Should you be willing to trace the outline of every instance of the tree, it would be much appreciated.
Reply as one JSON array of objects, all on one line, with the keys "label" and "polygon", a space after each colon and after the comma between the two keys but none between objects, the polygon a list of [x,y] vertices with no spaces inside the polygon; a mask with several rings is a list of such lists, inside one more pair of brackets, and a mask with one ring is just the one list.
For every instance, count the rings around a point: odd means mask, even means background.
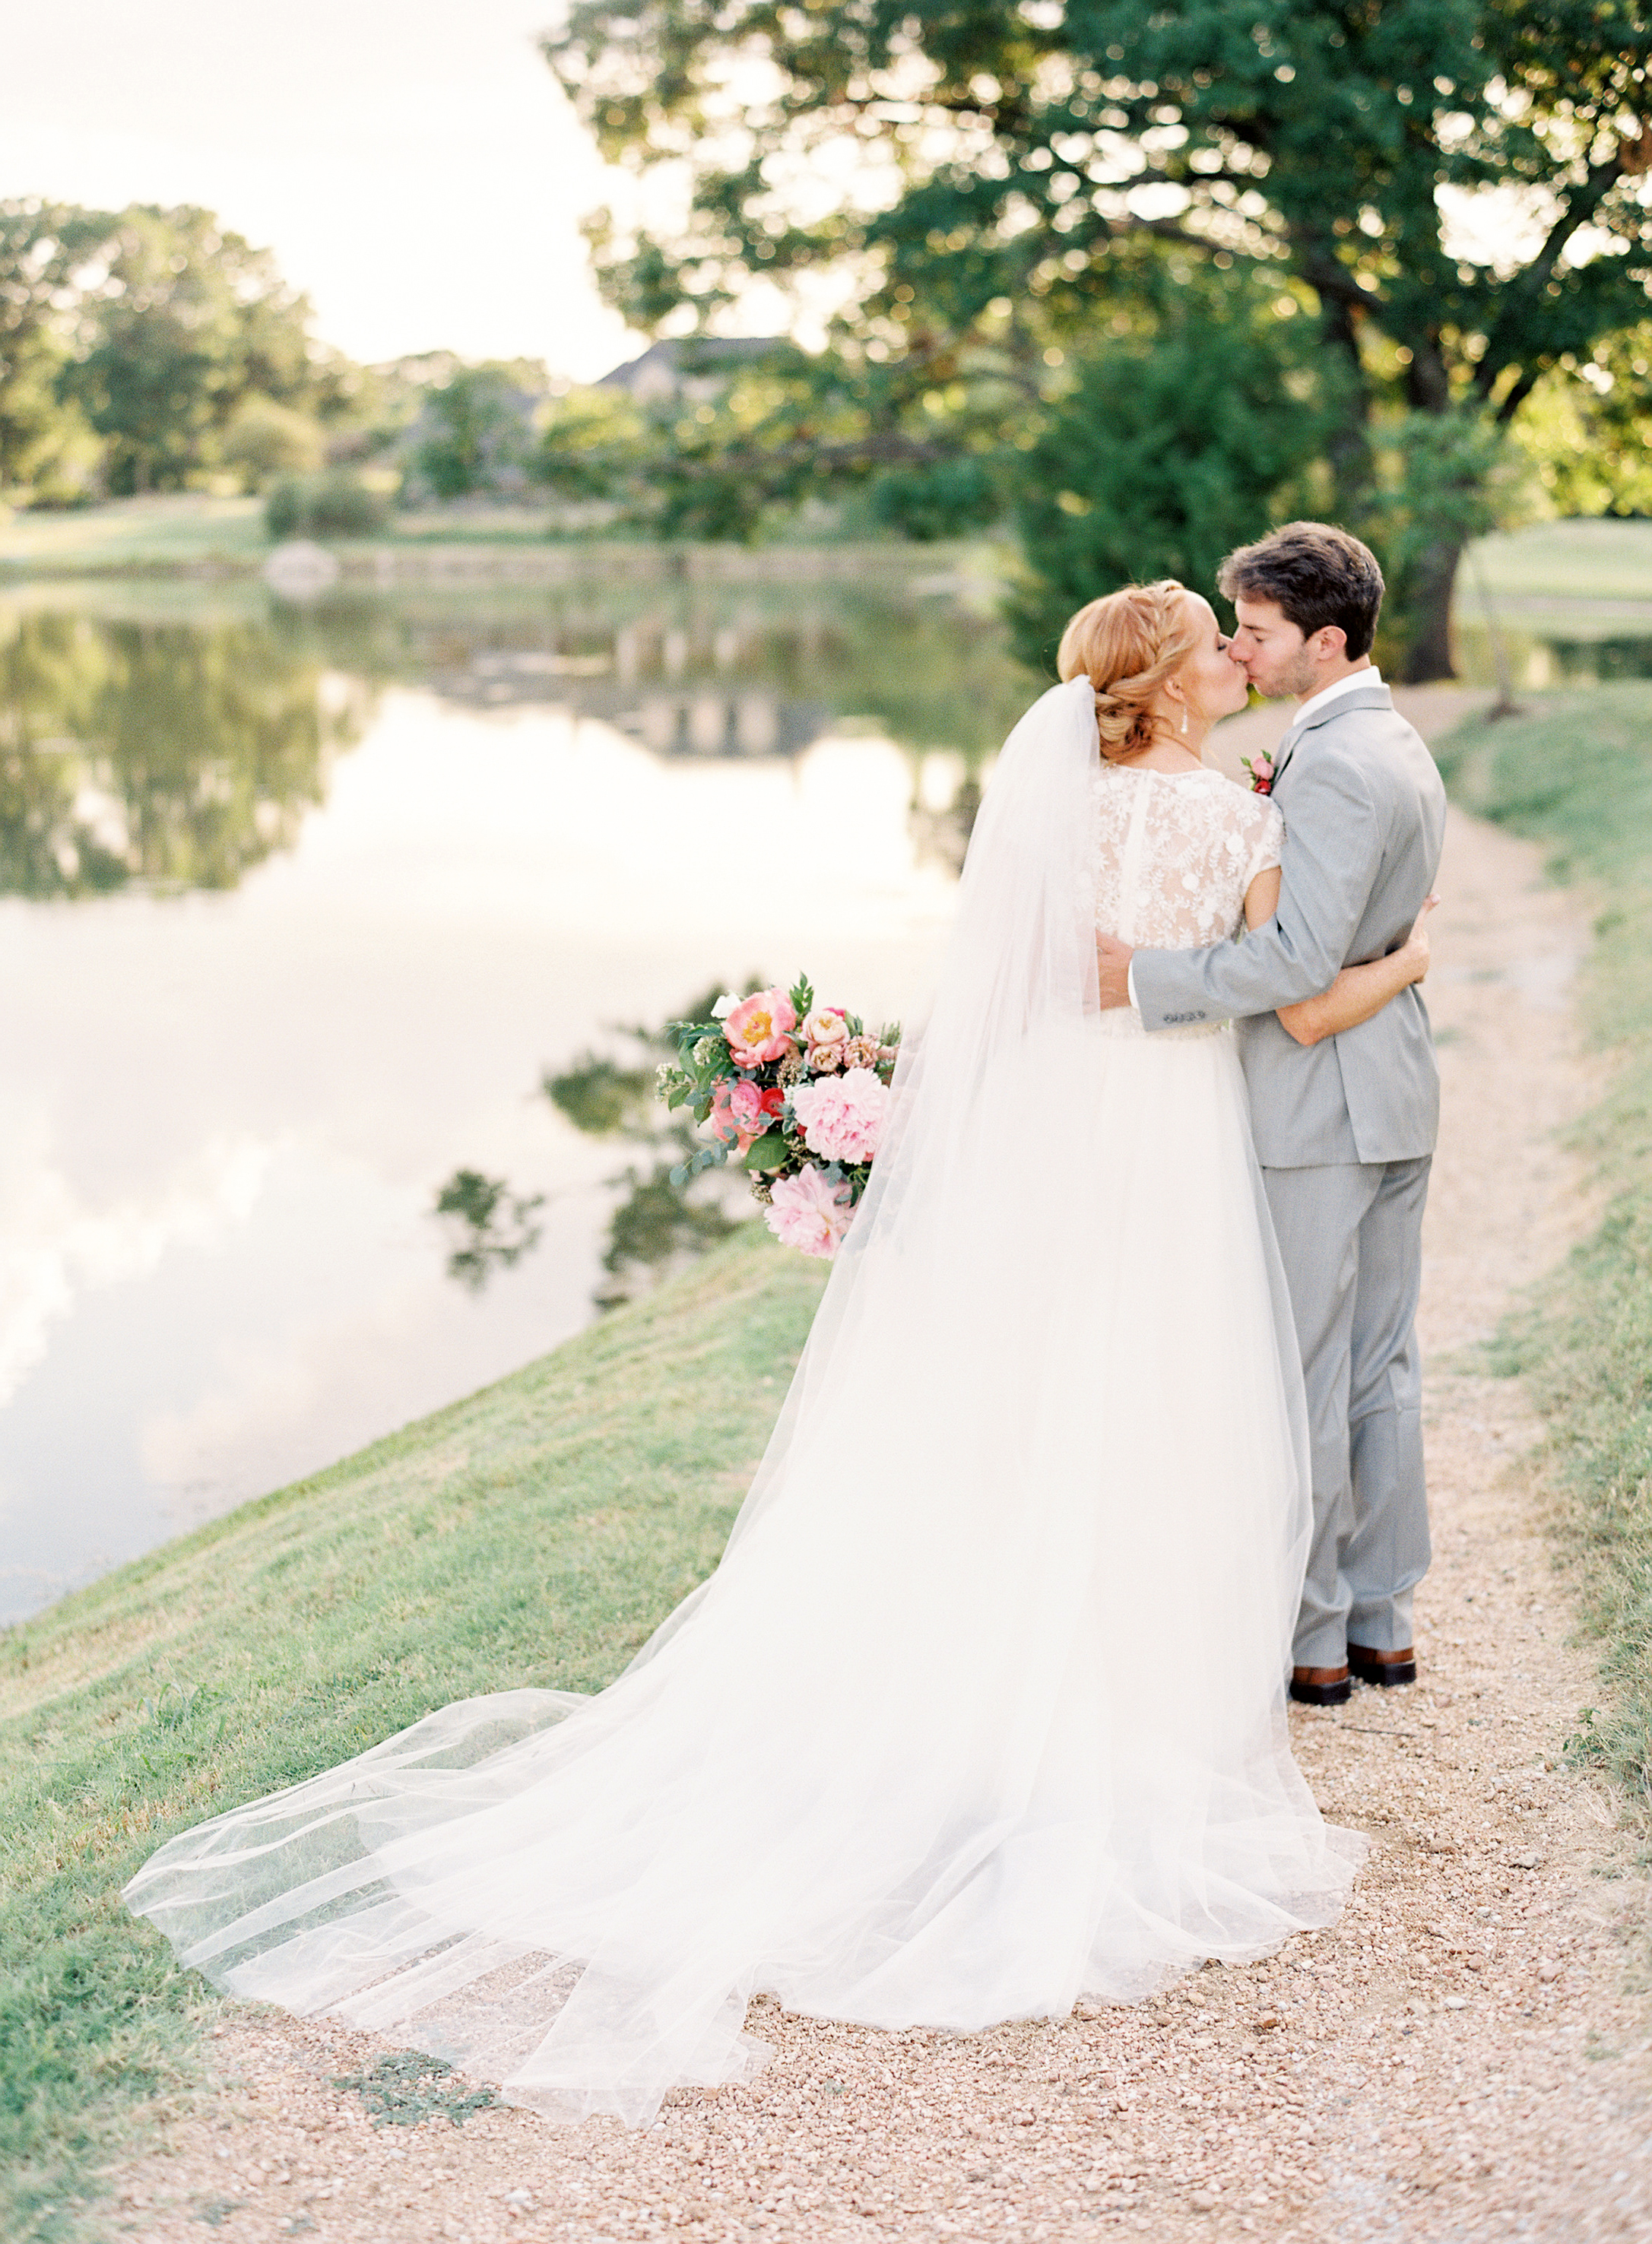
[{"label": "tree", "polygon": [[306,402],[310,382],[308,304],[283,283],[269,252],[255,250],[202,209],[132,206],[109,223],[90,275],[83,268],[78,310],[78,345],[60,384],[106,443],[106,481],[117,493],[177,488],[216,458],[221,436],[243,400],[255,394],[294,409]]},{"label": "tree", "polygon": [[98,448],[85,421],[62,395],[63,377],[71,358],[71,328],[64,308],[73,297],[75,273],[95,252],[113,222],[106,214],[85,212],[31,198],[0,201],[0,492],[30,492],[39,487],[57,497],[69,497],[91,471]]},{"label": "tree", "polygon": [[[617,503],[626,521],[661,537],[749,540],[770,517],[824,485],[882,485],[885,517],[919,535],[934,536],[942,511],[958,502],[980,510],[980,475],[947,489],[944,477],[970,463],[959,456],[971,444],[991,445],[998,432],[987,427],[990,393],[985,383],[949,402],[933,380],[888,379],[877,369],[846,366],[830,353],[814,361],[783,341],[728,369],[712,350],[701,364],[693,345],[685,346],[680,389],[642,404],[616,386],[576,390],[552,402],[544,417],[533,475],[566,499],[603,497]],[[924,479],[938,470],[940,486]]]},{"label": "tree", "polygon": [[[874,361],[958,348],[1003,301],[1029,336],[1057,349],[1094,319],[1141,242],[1173,244],[1217,274],[1252,270],[1310,288],[1323,347],[1343,368],[1341,422],[1326,438],[1335,510],[1357,524],[1380,518],[1372,413],[1384,407],[1507,426],[1548,370],[1645,316],[1652,253],[1646,177],[1652,162],[1652,26],[1630,0],[1026,0],[1014,9],[977,0],[577,0],[546,54],[608,157],[638,169],[670,163],[692,179],[690,207],[675,237],[599,238],[606,287],[633,318],[711,317],[756,275],[788,281],[827,265],[859,275],[844,340]],[[1460,540],[1444,528],[1428,566],[1412,569],[1412,673],[1435,674],[1450,665],[1446,623]]]},{"label": "tree", "polygon": [[223,431],[219,449],[223,464],[240,472],[248,490],[261,490],[278,475],[313,473],[322,466],[325,455],[325,434],[317,418],[281,404],[268,395],[254,393],[242,398]]},{"label": "tree", "polygon": [[437,497],[449,500],[484,490],[521,486],[534,449],[533,416],[545,381],[543,367],[495,363],[457,367],[443,383],[430,391],[415,435],[414,462]]},{"label": "tree", "polygon": [[1174,577],[1214,599],[1218,565],[1226,551],[1313,504],[1310,472],[1331,420],[1336,389],[1313,382],[1310,326],[1293,294],[1244,281],[1217,290],[1190,283],[1163,289],[1156,317],[1132,337],[1110,340],[1080,364],[1072,389],[1054,405],[1014,477],[1016,511],[1028,573],[1014,612],[1023,654],[1052,672],[1054,645],[1065,619],[1087,599],[1130,580]]},{"label": "tree", "polygon": [[1652,326],[1651,321],[1600,341],[1587,359],[1567,358],[1538,385],[1518,427],[1519,441],[1551,501],[1563,515],[1652,517]]}]

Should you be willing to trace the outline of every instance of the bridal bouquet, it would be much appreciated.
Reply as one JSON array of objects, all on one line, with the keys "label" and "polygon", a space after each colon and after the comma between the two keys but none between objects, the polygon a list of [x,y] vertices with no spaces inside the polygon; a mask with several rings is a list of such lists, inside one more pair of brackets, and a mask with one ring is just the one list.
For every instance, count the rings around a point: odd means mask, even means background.
[{"label": "bridal bouquet", "polygon": [[668,1024],[680,1058],[659,1068],[657,1092],[673,1111],[686,1105],[713,1138],[670,1173],[680,1186],[698,1172],[736,1159],[749,1174],[769,1228],[784,1243],[821,1258],[833,1256],[864,1190],[884,1125],[900,1031],[893,1024],[871,1036],[860,1017],[837,1007],[818,1005],[807,976],[788,991],[775,988],[719,998],[709,1020]]}]

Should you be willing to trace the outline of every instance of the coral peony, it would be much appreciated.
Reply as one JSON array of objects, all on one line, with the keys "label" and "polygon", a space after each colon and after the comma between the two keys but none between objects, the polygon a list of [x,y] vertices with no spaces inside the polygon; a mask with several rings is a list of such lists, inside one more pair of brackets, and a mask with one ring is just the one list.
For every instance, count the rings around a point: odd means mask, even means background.
[{"label": "coral peony", "polygon": [[791,1092],[792,1108],[809,1150],[827,1159],[861,1163],[874,1159],[882,1133],[890,1099],[889,1090],[870,1069],[855,1068],[839,1075],[796,1085]]},{"label": "coral peony", "polygon": [[723,1030],[735,1060],[744,1068],[786,1058],[792,1051],[791,1032],[796,1026],[796,1013],[786,994],[777,988],[755,992],[735,1005],[723,1020]]},{"label": "coral peony", "polygon": [[782,1243],[818,1258],[832,1258],[854,1215],[847,1185],[834,1185],[819,1168],[809,1164],[794,1176],[776,1179],[772,1185],[764,1221]]},{"label": "coral peony", "polygon": [[715,1134],[726,1142],[733,1143],[741,1155],[780,1118],[785,1097],[778,1088],[762,1089],[757,1085],[742,1081],[722,1081],[716,1088],[708,1120]]}]

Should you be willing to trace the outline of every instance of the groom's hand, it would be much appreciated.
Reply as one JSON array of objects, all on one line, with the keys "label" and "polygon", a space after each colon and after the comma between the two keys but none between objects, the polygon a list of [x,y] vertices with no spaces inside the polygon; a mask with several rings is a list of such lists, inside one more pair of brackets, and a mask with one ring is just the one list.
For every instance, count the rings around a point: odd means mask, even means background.
[{"label": "groom's hand", "polygon": [[1097,949],[1100,1007],[1104,1010],[1129,1005],[1128,975],[1134,949],[1110,935],[1102,932],[1097,936]]}]

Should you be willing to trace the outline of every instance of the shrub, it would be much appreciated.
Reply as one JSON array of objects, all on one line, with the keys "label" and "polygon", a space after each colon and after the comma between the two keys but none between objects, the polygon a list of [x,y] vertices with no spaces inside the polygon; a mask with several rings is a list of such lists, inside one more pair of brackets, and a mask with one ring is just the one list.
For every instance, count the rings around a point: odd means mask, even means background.
[{"label": "shrub", "polygon": [[917,543],[958,537],[972,531],[992,526],[1001,512],[1001,503],[986,465],[967,456],[915,469],[885,470],[872,484],[870,502],[872,517],[879,524]]},{"label": "shrub", "polygon": [[234,414],[224,433],[221,448],[224,463],[240,471],[247,490],[261,489],[276,475],[310,475],[321,468],[325,454],[324,431],[312,416],[294,410],[266,396],[254,395],[245,399]]},{"label": "shrub", "polygon": [[389,503],[385,497],[348,472],[335,470],[312,477],[282,477],[272,487],[265,505],[266,524],[271,536],[277,539],[369,537],[383,530],[389,517]]}]

